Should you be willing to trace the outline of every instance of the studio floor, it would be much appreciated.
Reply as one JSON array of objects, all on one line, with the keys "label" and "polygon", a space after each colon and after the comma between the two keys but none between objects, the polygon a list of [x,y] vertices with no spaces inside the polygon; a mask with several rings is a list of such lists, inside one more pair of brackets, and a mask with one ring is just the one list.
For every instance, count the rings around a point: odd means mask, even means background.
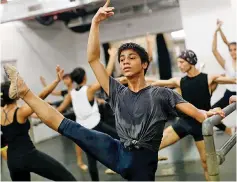
[{"label": "studio floor", "polygon": [[[204,181],[203,171],[201,165],[200,161],[198,159],[198,154],[194,145],[191,137],[186,137],[186,138],[177,143],[172,146],[165,149],[160,152],[160,155],[164,156],[165,154],[170,160],[159,162],[159,166],[156,175],[156,181]],[[36,146],[39,150],[44,152],[48,154],[65,165],[67,169],[69,169],[78,181],[90,181],[90,177],[88,172],[84,172],[79,169],[76,163],[76,158],[75,154],[74,145],[71,141],[66,138],[62,136],[58,136],[49,140],[36,144]],[[236,181],[236,146],[227,154],[225,162],[220,166],[220,175],[221,181]],[[106,167],[99,163],[98,164],[99,172],[101,181],[120,181],[125,180],[119,175],[108,175],[104,173]],[[7,166],[6,161],[1,161],[1,181],[10,181],[9,172]],[[220,148],[223,143],[228,139],[228,136],[223,133],[217,132],[215,135],[215,141],[217,148]],[[32,181],[47,181],[48,179],[43,178],[37,175],[32,173],[31,176]],[[85,155],[83,155],[84,161],[87,162]],[[187,145],[189,147],[187,150]]]}]

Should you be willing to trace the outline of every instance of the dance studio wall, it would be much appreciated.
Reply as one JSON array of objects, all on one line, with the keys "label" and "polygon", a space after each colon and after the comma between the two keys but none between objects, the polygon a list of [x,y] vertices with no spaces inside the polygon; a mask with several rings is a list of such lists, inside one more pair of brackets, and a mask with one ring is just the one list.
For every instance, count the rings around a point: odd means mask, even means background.
[{"label": "dance studio wall", "polygon": [[[1,41],[1,60],[7,61],[8,60],[17,60],[17,67],[22,75],[33,91],[37,93],[42,90],[42,86],[39,79],[40,75],[44,76],[48,83],[52,81],[56,78],[55,69],[56,65],[58,64],[65,69],[65,72],[71,71],[75,67],[76,63],[76,54],[75,45],[72,33],[68,30],[58,31],[61,29],[58,25],[54,27],[49,28],[36,24],[32,24],[26,25],[21,22],[14,22],[1,25],[0,33]],[[60,98],[52,96],[50,100],[57,100]],[[63,84],[60,84],[59,89],[63,88]]]},{"label": "dance studio wall", "polygon": [[[185,39],[186,43],[186,47],[189,49],[193,49],[197,54],[199,61],[204,62],[205,66],[204,72],[211,73],[224,73],[224,71],[217,62],[214,57],[212,53],[212,42],[214,33],[216,29],[216,22],[217,18],[221,19],[224,23],[223,26],[223,30],[226,36],[229,41],[237,41],[236,32],[237,34],[236,25],[236,3],[231,0],[205,0],[205,4],[203,0],[180,0],[180,7],[182,19],[183,27],[184,31],[186,35]],[[218,36],[218,49],[223,56],[226,60],[231,61],[231,57],[230,56],[227,48],[221,40],[220,36]],[[214,94],[212,100],[212,104],[222,96],[225,88],[224,86],[218,86],[218,88]]]},{"label": "dance studio wall", "polygon": [[[139,36],[144,36],[148,32],[156,34],[162,32],[169,32],[182,29],[181,19],[180,12],[179,8],[171,8],[173,9],[168,9],[153,13],[152,15],[141,17],[136,17],[113,22],[110,21],[102,23],[100,33],[101,43],[114,42],[112,41],[123,40],[133,38]],[[77,47],[78,52],[77,52],[80,64],[83,64],[84,67],[88,66],[87,62],[81,63],[82,59],[86,59],[86,53],[85,51],[87,44],[88,33],[75,36],[78,42]],[[101,45],[101,58],[104,63],[104,51]],[[92,71],[88,68],[88,73],[92,75]]]},{"label": "dance studio wall", "polygon": [[[17,60],[17,65],[21,73],[26,80],[26,81],[35,92],[39,92],[42,88],[39,79],[39,75],[44,75],[48,81],[48,82],[55,78],[54,69],[57,63],[58,64],[65,68],[65,72],[71,71],[73,67],[81,66],[86,69],[89,83],[96,80],[87,62],[86,50],[88,37],[88,32],[83,34],[76,34],[68,29],[61,23],[56,23],[52,26],[46,27],[35,22],[29,22],[25,24],[21,22],[10,22],[12,23],[2,24],[1,27],[0,33],[2,41],[2,47],[1,60]],[[109,21],[105,22],[101,25],[101,43],[117,40],[144,35],[148,32],[152,33],[167,32],[182,29],[180,13],[179,8],[173,8],[159,11],[144,17],[135,17],[131,19],[124,20],[113,22]],[[101,46],[101,57],[104,58],[104,54]]]}]

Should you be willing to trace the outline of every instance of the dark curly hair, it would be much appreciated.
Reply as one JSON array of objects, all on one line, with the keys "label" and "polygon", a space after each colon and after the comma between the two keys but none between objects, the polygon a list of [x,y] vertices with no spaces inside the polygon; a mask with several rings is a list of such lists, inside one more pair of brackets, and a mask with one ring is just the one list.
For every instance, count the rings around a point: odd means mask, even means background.
[{"label": "dark curly hair", "polygon": [[83,68],[79,67],[77,68],[75,68],[70,74],[72,81],[76,82],[77,84],[81,84],[83,82],[85,75],[85,70]]},{"label": "dark curly hair", "polygon": [[146,74],[148,68],[150,61],[149,63],[149,58],[148,54],[144,48],[139,45],[135,43],[130,43],[132,42],[128,43],[122,44],[118,50],[118,60],[120,63],[120,56],[122,51],[129,49],[131,49],[136,52],[139,56],[141,60],[141,63],[147,63],[148,65],[146,69],[144,70],[144,74]]},{"label": "dark curly hair", "polygon": [[1,83],[1,107],[5,106],[7,104],[11,104],[15,102],[15,100],[10,98],[9,95],[10,82],[8,81]]}]

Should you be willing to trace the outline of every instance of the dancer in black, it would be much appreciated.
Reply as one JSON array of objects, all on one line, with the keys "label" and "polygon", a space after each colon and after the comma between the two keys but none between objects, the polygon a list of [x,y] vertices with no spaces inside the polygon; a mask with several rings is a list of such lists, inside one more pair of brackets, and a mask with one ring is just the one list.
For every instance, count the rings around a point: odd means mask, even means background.
[{"label": "dancer in black", "polygon": [[7,160],[7,147],[8,149],[6,138],[5,140],[5,136],[4,138],[2,133],[1,131],[1,153],[2,159]]},{"label": "dancer in black", "polygon": [[[211,110],[211,100],[213,85],[214,87],[218,84],[236,84],[236,78],[229,78],[218,75],[208,75],[199,71],[195,66],[197,62],[197,57],[195,53],[190,50],[186,50],[181,53],[177,60],[179,69],[184,73],[187,73],[187,76],[180,78],[173,78],[169,80],[159,80],[151,84],[154,86],[164,86],[176,88],[179,88],[182,96],[185,100],[189,102],[199,109],[207,110]],[[182,113],[180,113],[180,119],[170,126],[165,129],[163,138],[160,147],[162,149],[176,142],[184,137],[188,135],[192,135],[194,139],[201,158],[202,163],[205,173],[206,179],[208,178],[206,165],[205,148],[202,132],[202,124],[193,118]],[[231,135],[231,129],[225,127],[228,134]],[[225,124],[221,124],[216,127],[223,128],[219,126],[223,125]],[[162,160],[165,157],[161,157]]]},{"label": "dancer in black", "polygon": [[[33,172],[43,177],[56,181],[76,181],[72,174],[61,164],[51,157],[37,150],[32,142],[28,133],[30,128],[30,124],[28,118],[34,111],[27,105],[23,105],[22,107],[17,107],[16,99],[11,99],[9,93],[10,86],[10,82],[6,82],[1,85],[1,100],[4,104],[4,106],[1,110],[1,129],[4,136],[6,140],[8,145],[8,149],[7,154],[8,158],[7,162],[10,173],[11,179],[14,181],[31,181],[30,172]],[[57,78],[52,84],[48,86],[40,93],[39,97],[43,99],[47,97],[50,92],[56,87],[60,80],[63,72],[58,66],[57,69]]]}]

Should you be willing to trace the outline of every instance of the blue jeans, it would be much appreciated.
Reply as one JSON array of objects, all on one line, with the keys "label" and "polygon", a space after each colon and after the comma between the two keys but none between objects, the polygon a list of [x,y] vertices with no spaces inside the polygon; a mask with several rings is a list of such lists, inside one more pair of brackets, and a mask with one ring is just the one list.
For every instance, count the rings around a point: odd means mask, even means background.
[{"label": "blue jeans", "polygon": [[150,150],[145,148],[135,149],[136,148],[129,149],[125,148],[123,144],[119,141],[106,134],[93,130],[86,129],[82,126],[74,121],[64,118],[61,123],[58,129],[58,132],[72,140],[86,152],[92,156],[106,166],[119,174],[124,178],[128,180],[137,181],[155,181],[155,173],[157,169],[158,156],[156,152]]},{"label": "blue jeans", "polygon": [[[88,153],[86,153],[87,157],[88,166],[88,170],[90,174],[92,182],[93,181],[99,181],[99,174],[97,166],[97,160],[92,156]],[[115,128],[112,127],[107,124],[103,121],[99,121],[101,122],[95,127],[92,129],[94,130],[105,133],[116,139],[120,139],[119,138],[115,129]]]}]

